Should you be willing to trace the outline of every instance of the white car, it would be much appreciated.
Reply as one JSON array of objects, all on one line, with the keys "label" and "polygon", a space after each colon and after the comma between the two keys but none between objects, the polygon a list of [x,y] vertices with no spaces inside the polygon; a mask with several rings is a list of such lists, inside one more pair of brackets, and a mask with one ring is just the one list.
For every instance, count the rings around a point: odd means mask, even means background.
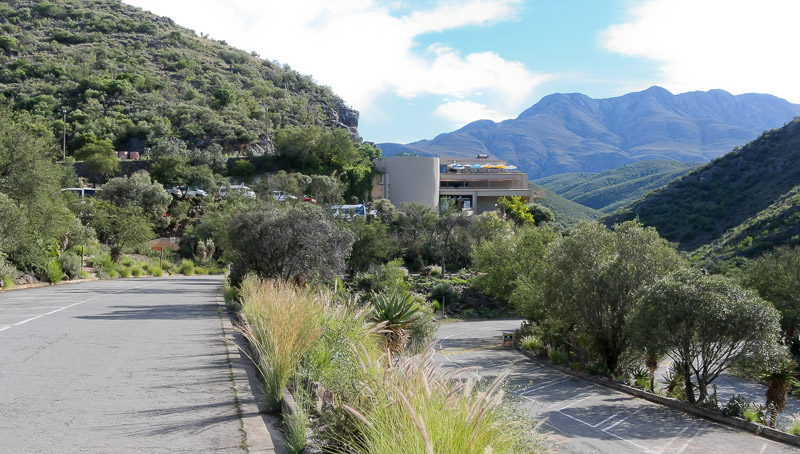
[{"label": "white car", "polygon": [[295,200],[298,198],[283,191],[272,191],[273,197],[279,202],[284,202],[288,200]]},{"label": "white car", "polygon": [[[256,193],[248,187],[242,184],[230,185],[230,193],[240,193],[246,198],[256,198]],[[219,192],[220,197],[224,197],[228,195],[228,186],[221,186]]]},{"label": "white car", "polygon": [[167,187],[166,190],[167,193],[174,196],[175,197],[180,198],[183,196],[183,192],[179,188],[175,187]]},{"label": "white car", "polygon": [[207,197],[207,192],[199,188],[189,188],[186,193],[187,198],[188,197]]}]

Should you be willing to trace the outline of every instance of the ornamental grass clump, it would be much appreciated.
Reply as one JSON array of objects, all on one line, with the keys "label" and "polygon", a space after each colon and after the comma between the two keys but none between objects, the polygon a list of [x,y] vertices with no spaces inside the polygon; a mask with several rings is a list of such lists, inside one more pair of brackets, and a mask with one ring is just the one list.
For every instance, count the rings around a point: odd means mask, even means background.
[{"label": "ornamental grass clump", "polygon": [[365,376],[370,377],[363,383],[362,403],[358,408],[342,405],[354,418],[356,430],[347,444],[352,451],[367,454],[413,453],[437,454],[534,453],[545,452],[537,425],[515,415],[503,402],[502,384],[509,372],[502,373],[487,386],[480,387],[476,379],[462,377],[476,368],[465,368],[444,374],[432,363],[433,349],[428,349],[424,355],[405,359],[396,366],[394,360],[387,358],[384,373],[369,373],[369,358],[365,358],[363,362]]},{"label": "ornamental grass clump", "polygon": [[240,290],[242,309],[248,323],[241,328],[242,334],[248,339],[254,355],[253,359],[262,376],[265,402],[274,412],[280,408],[282,392],[303,356],[319,336],[322,329],[323,314],[329,298],[326,294],[298,288],[286,282],[271,280],[262,280],[249,275],[242,283]]}]

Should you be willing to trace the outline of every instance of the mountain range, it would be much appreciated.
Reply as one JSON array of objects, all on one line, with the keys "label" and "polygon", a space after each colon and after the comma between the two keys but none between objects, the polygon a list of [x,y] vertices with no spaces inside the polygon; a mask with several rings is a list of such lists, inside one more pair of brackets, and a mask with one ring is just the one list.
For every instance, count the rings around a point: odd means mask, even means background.
[{"label": "mountain range", "polygon": [[661,187],[703,163],[688,162],[648,160],[622,166],[618,168],[599,173],[568,173],[553,175],[533,182],[571,201],[609,215],[619,208],[637,200],[653,190]]},{"label": "mountain range", "polygon": [[456,131],[442,134],[431,140],[423,140],[408,144],[382,143],[378,145],[386,156],[407,152],[431,156],[475,157],[478,153],[488,153],[493,157],[509,160],[535,179],[566,172],[601,172],[642,160],[673,160],[687,162],[706,162],[752,140],[765,130],[778,127],[800,114],[800,106],[768,94],[744,94],[735,96],[722,90],[676,94],[655,86],[646,90],[608,99],[593,99],[580,93],[548,95],[516,118],[497,123],[486,119],[473,122]]},{"label": "mountain range", "polygon": [[740,257],[752,257],[777,246],[800,244],[800,117],[778,129],[767,131],[755,140],[692,171],[619,211],[605,220],[608,225],[636,218],[646,225],[655,227],[663,237],[678,244],[679,249],[693,252],[695,259],[712,262]]}]

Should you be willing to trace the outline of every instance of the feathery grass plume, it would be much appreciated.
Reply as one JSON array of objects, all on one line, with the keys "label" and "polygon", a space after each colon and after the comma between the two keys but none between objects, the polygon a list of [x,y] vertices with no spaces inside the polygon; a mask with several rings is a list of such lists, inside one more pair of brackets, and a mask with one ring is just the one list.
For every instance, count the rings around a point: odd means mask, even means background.
[{"label": "feathery grass plume", "polygon": [[355,419],[356,428],[345,443],[353,451],[366,454],[423,453],[482,454],[537,453],[546,451],[537,425],[525,418],[515,418],[504,402],[501,385],[509,373],[503,373],[490,384],[479,392],[475,392],[477,378],[460,380],[453,377],[474,368],[467,368],[443,375],[432,360],[434,350],[430,348],[420,357],[405,358],[399,364],[389,360],[381,373],[374,373],[364,379],[371,391],[370,395],[362,393],[363,402],[360,406],[353,404],[345,408]]},{"label": "feathery grass plume", "polygon": [[262,375],[266,404],[274,411],[279,409],[283,389],[305,353],[322,332],[324,309],[329,302],[327,293],[316,293],[311,290],[299,289],[289,283],[271,280],[263,280],[250,276],[243,281],[241,287],[242,311],[245,315],[248,323],[241,329],[242,334],[247,338],[254,353],[253,359]]}]

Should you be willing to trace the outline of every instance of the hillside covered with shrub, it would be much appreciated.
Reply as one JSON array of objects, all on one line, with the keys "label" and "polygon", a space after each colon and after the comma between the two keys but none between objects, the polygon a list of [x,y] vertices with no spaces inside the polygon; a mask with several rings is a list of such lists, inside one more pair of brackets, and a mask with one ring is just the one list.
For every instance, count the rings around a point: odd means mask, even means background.
[{"label": "hillside covered with shrub", "polygon": [[574,202],[608,214],[642,197],[651,191],[667,184],[671,181],[701,164],[699,163],[655,160],[634,163],[600,173],[568,173],[555,175],[534,181],[538,184]]},{"label": "hillside covered with shrub", "polygon": [[681,250],[692,251],[706,245],[699,253],[706,258],[719,254],[727,256],[753,256],[777,246],[797,243],[800,238],[800,199],[797,194],[800,177],[800,119],[796,119],[783,127],[765,132],[757,139],[689,173],[607,218],[608,224],[637,218],[646,225],[654,226],[664,238],[678,243]]},{"label": "hillside covered with shrub", "polygon": [[143,151],[158,139],[173,137],[186,141],[190,148],[208,148],[216,145],[226,152],[259,154],[271,148],[275,131],[294,125],[314,125],[325,129],[344,128],[357,137],[358,112],[352,110],[328,88],[316,84],[311,77],[300,74],[287,65],[263,59],[177,25],[170,19],[154,15],[116,1],[92,0],[59,0],[53,1],[9,0],[0,2],[0,95],[17,110],[24,110],[44,118],[57,138],[61,136],[65,109],[67,156],[89,143],[109,139],[117,150]]}]

